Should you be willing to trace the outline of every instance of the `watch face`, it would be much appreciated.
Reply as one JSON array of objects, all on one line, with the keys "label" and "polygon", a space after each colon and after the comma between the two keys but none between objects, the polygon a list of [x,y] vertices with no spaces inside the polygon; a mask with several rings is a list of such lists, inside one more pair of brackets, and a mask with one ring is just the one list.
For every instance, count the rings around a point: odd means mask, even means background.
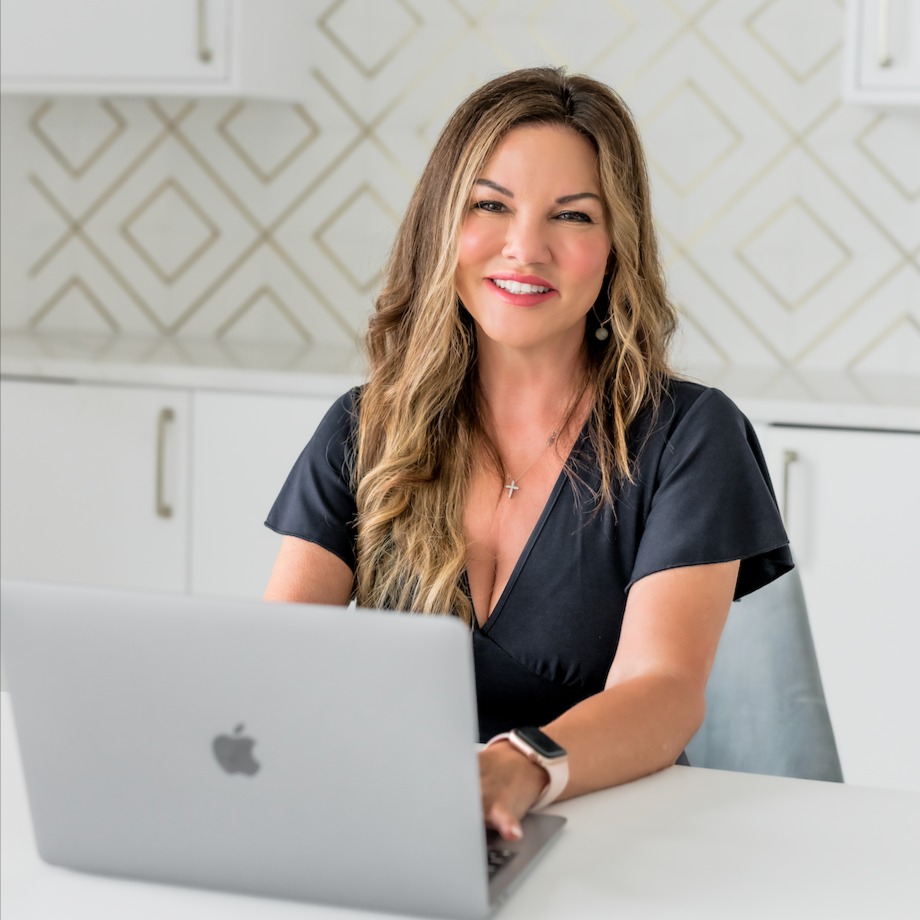
[{"label": "watch face", "polygon": [[566,751],[548,736],[536,727],[514,728],[514,733],[524,741],[541,756],[550,759],[566,757]]}]

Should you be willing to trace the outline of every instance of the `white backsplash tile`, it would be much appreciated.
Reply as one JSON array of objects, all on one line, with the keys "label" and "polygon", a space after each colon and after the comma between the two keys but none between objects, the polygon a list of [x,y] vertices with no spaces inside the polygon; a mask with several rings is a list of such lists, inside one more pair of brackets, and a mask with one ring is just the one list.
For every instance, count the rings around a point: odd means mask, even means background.
[{"label": "white backsplash tile", "polygon": [[396,226],[442,123],[462,97],[483,80],[513,67],[558,63],[603,79],[619,90],[635,112],[646,140],[656,213],[672,292],[685,317],[674,351],[678,364],[879,370],[920,375],[920,113],[845,105],[840,99],[843,4],[837,0],[574,0],[328,0],[317,5],[310,84],[303,105],[231,100],[2,97],[2,328],[147,335],[230,344],[289,342],[352,346],[365,325]]}]

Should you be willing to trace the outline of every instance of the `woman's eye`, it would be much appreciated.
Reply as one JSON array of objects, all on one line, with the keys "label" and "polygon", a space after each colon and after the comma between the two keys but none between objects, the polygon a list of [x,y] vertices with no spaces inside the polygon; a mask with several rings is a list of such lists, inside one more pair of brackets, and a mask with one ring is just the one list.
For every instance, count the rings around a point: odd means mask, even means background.
[{"label": "woman's eye", "polygon": [[473,203],[473,210],[480,210],[488,212],[498,213],[505,210],[504,204],[500,202],[491,200],[483,200]]},{"label": "woman's eye", "polygon": [[593,223],[592,218],[587,214],[583,212],[573,211],[565,211],[558,214],[556,218],[566,221],[588,223]]}]

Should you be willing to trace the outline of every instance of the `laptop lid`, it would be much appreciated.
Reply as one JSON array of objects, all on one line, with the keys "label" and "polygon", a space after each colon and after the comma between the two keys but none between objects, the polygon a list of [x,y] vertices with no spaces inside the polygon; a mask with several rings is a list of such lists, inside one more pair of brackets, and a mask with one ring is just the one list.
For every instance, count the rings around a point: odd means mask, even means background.
[{"label": "laptop lid", "polygon": [[[475,743],[477,735],[472,658],[468,632],[456,619],[47,585],[5,583],[2,587],[2,648],[39,852],[49,862],[85,871],[371,909],[457,918],[480,918],[491,912]],[[545,828],[525,827],[525,842],[531,847],[558,830],[559,818]],[[517,875],[527,859],[514,860]]]}]

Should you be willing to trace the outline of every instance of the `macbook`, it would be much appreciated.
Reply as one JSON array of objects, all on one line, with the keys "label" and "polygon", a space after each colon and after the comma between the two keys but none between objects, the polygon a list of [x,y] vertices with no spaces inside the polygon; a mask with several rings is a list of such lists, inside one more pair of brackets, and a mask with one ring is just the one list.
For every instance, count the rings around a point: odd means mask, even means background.
[{"label": "macbook", "polygon": [[494,911],[548,841],[558,833],[564,818],[541,814],[527,816],[521,843],[488,842],[482,821],[475,739],[477,735],[472,655],[468,630],[453,618],[22,583],[2,584],[2,650],[38,847],[47,862],[89,872],[360,908],[444,918],[482,918]]}]

